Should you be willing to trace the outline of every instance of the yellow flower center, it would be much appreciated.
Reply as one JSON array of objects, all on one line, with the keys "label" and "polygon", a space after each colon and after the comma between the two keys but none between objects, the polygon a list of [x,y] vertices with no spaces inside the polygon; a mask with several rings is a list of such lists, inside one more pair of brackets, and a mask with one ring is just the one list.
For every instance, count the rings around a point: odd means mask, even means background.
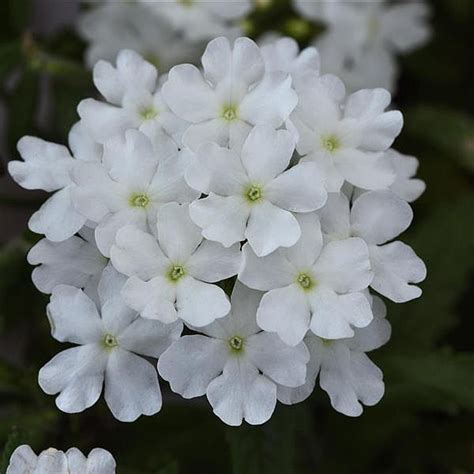
[{"label": "yellow flower center", "polygon": [[230,338],[228,342],[230,347],[233,350],[231,351],[240,352],[243,348],[243,340],[241,337],[237,336],[234,336]]},{"label": "yellow flower center", "polygon": [[222,118],[230,123],[238,118],[237,110],[236,106],[232,105],[226,105],[223,109],[222,114]]},{"label": "yellow flower center", "polygon": [[176,282],[185,275],[185,270],[183,266],[179,265],[176,265],[172,266],[168,274],[169,278],[173,281]]},{"label": "yellow flower center", "polygon": [[110,334],[106,334],[104,337],[103,342],[106,347],[110,349],[111,349],[117,346],[118,344],[116,337]]},{"label": "yellow flower center", "polygon": [[315,283],[311,277],[306,273],[300,273],[297,278],[296,280],[299,285],[305,290],[309,290],[313,287]]},{"label": "yellow flower center", "polygon": [[146,208],[150,202],[150,200],[149,196],[143,193],[135,193],[131,195],[129,199],[129,203],[131,207],[142,208]]},{"label": "yellow flower center", "polygon": [[333,153],[339,149],[341,145],[339,139],[333,135],[329,136],[323,137],[322,141],[322,145],[324,149],[330,153]]},{"label": "yellow flower center", "polygon": [[246,191],[245,193],[245,197],[252,203],[257,201],[261,199],[263,194],[262,191],[261,187],[257,185],[251,185]]}]

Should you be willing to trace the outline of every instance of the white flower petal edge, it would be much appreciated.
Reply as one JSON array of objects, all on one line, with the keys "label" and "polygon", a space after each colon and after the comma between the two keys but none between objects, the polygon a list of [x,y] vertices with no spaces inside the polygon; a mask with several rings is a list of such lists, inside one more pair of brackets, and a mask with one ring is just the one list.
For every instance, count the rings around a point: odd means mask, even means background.
[{"label": "white flower petal edge", "polygon": [[204,335],[184,336],[170,347],[159,359],[158,368],[160,375],[170,382],[172,390],[188,398],[196,397],[206,394],[215,414],[226,423],[232,426],[240,426],[243,420],[250,424],[256,425],[264,423],[272,416],[276,403],[277,383],[287,386],[295,387],[303,384],[306,379],[306,364],[310,356],[303,342],[291,348],[271,334],[261,332],[255,322],[255,315],[262,294],[237,283],[231,297],[232,311],[227,317],[201,329]]}]

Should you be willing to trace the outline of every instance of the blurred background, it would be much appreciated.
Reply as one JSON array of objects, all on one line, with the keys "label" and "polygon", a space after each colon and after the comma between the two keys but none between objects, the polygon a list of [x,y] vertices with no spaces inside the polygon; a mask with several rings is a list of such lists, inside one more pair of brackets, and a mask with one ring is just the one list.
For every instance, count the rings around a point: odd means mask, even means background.
[{"label": "blurred background", "polygon": [[[366,408],[361,418],[352,419],[333,411],[325,393],[318,389],[307,402],[291,407],[279,405],[271,421],[261,427],[228,428],[213,415],[204,398],[186,403],[164,391],[165,401],[161,414],[128,425],[115,421],[102,401],[80,415],[65,415],[56,409],[53,398],[42,393],[36,382],[38,369],[61,348],[51,337],[45,310],[48,298],[33,287],[25,253],[40,238],[26,230],[28,218],[44,201],[44,194],[20,189],[6,174],[7,161],[19,158],[15,146],[20,137],[27,134],[66,144],[68,131],[77,120],[76,106],[81,99],[95,95],[89,66],[99,57],[112,58],[121,47],[141,48],[140,35],[147,28],[154,39],[139,52],[153,59],[166,70],[173,62],[198,61],[207,40],[201,38],[171,46],[164,36],[153,37],[154,25],[133,29],[107,8],[145,8],[123,2],[81,4],[70,0],[2,0],[0,4],[0,446],[4,447],[0,470],[4,473],[12,450],[27,442],[38,452],[51,446],[64,450],[74,445],[86,452],[98,445],[111,451],[117,460],[119,474],[186,474],[190,473],[245,474],[471,474],[474,470],[474,356],[473,352],[474,237],[474,89],[472,84],[474,0],[430,0],[430,35],[417,50],[395,58],[397,73],[393,79],[394,104],[405,114],[405,129],[395,145],[400,152],[415,156],[420,160],[419,177],[427,183],[427,192],[414,204],[415,222],[403,238],[427,264],[428,274],[422,299],[401,305],[388,304],[388,317],[394,329],[391,342],[370,356],[384,372],[386,395],[376,407]],[[305,16],[288,0],[259,0],[237,26],[226,24],[230,36],[243,33],[263,42],[269,33],[294,37],[304,47],[326,32],[329,24]],[[151,18],[151,13],[141,12],[137,18]]]}]

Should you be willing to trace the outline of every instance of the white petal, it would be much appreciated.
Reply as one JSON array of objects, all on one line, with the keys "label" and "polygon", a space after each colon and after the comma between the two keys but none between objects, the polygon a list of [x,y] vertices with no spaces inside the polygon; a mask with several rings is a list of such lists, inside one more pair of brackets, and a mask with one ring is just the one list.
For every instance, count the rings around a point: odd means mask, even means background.
[{"label": "white petal", "polygon": [[158,320],[166,324],[174,322],[177,318],[177,314],[175,306],[176,294],[176,288],[163,277],[156,277],[147,282],[145,282],[136,277],[131,277],[123,288],[122,295],[127,305],[134,309],[144,318]]},{"label": "white petal", "polygon": [[100,253],[95,246],[79,237],[74,236],[62,242],[52,242],[46,239],[42,239],[36,245],[32,247],[28,254],[28,262],[32,265],[41,265],[33,270],[32,279],[36,287],[44,293],[51,293],[54,287],[60,284],[64,284],[80,288],[84,288],[92,278],[100,274],[106,264],[106,260]]},{"label": "white petal", "polygon": [[346,239],[350,237],[351,230],[350,213],[350,204],[348,198],[342,193],[329,193],[327,202],[320,213],[320,218],[322,231],[332,240],[337,239]]},{"label": "white petal", "polygon": [[102,159],[103,146],[94,141],[89,132],[82,121],[79,122],[75,123],[69,132],[68,137],[68,143],[73,155],[76,159],[88,162],[98,162]]},{"label": "white petal", "polygon": [[161,376],[170,383],[171,389],[185,398],[192,398],[204,395],[210,382],[218,376],[222,371],[229,356],[229,349],[226,343],[217,339],[198,335],[192,335],[183,337],[177,341],[167,350],[162,354],[158,362],[158,369]]},{"label": "white petal", "polygon": [[116,234],[116,242],[111,251],[111,259],[114,266],[120,272],[128,276],[136,276],[144,280],[148,280],[164,272],[169,262],[161,250],[155,238],[150,234],[132,226],[125,226]]},{"label": "white petal", "polygon": [[387,188],[395,181],[395,173],[391,164],[385,155],[376,153],[363,152],[359,150],[352,149],[339,151],[335,157],[335,165],[337,169],[346,180],[357,187],[370,190]]},{"label": "white petal", "polygon": [[202,228],[202,235],[206,238],[210,240],[219,242],[226,247],[229,247],[237,242],[245,240],[245,229],[250,212],[242,197],[235,196],[229,197],[222,197],[212,193],[206,198],[193,202],[189,207],[190,216],[197,225]]},{"label": "white petal", "polygon": [[365,327],[372,321],[373,316],[369,301],[362,293],[351,293],[340,295],[328,289],[318,288],[309,295],[312,313],[311,326],[312,332],[322,338],[327,339],[340,339],[354,336],[354,329],[350,326],[361,327]]},{"label": "white petal", "polygon": [[67,464],[68,474],[81,474],[85,472],[88,473],[87,468],[87,459],[84,455],[79,449],[75,448],[71,448],[65,453],[67,460]]},{"label": "white petal", "polygon": [[345,108],[345,117],[357,119],[361,125],[363,132],[362,143],[362,147],[369,151],[385,151],[392,145],[395,139],[400,133],[403,126],[403,115],[398,111],[394,111],[384,112],[391,102],[391,95],[386,89],[365,89],[352,94],[348,99]]},{"label": "white petal", "polygon": [[161,393],[158,381],[158,375],[153,365],[144,359],[136,355],[118,348],[112,351],[109,357],[105,374],[105,384],[104,394],[106,402],[112,413],[119,421],[131,422],[143,415],[150,416],[160,411],[162,403]]},{"label": "white petal", "polygon": [[18,143],[17,148],[24,161],[11,161],[8,166],[9,173],[16,182],[25,189],[39,189],[51,192],[61,189],[71,183],[70,172],[74,162],[67,148],[61,145],[48,142],[35,137],[25,136]]},{"label": "white petal", "polygon": [[410,206],[404,201],[391,192],[385,191],[375,191],[365,193],[355,200],[351,212],[352,229],[354,234],[363,238],[366,242],[376,244],[382,244],[393,239],[406,230],[411,224],[413,217],[413,212]]},{"label": "white petal", "polygon": [[86,222],[86,218],[76,211],[75,204],[73,199],[71,187],[69,186],[53,194],[40,208],[39,210],[32,215],[28,223],[30,230],[36,233],[45,235],[50,240],[54,242],[60,242],[69,238],[80,230]]},{"label": "white petal", "polygon": [[291,88],[291,77],[283,73],[277,72],[272,73],[267,73],[264,77],[244,98],[239,107],[239,114],[242,119],[251,124],[258,125],[270,125],[276,128],[280,127],[289,116],[295,107],[298,101],[297,93]]},{"label": "white petal", "polygon": [[217,117],[219,114],[219,106],[216,94],[205,80],[200,71],[194,66],[188,64],[184,64],[173,67],[169,73],[167,82],[162,86],[162,93],[165,100],[172,111],[180,117],[190,122],[197,123]]},{"label": "white petal", "polygon": [[301,343],[294,347],[290,347],[275,334],[263,332],[249,337],[245,342],[244,350],[252,362],[262,373],[270,378],[277,383],[289,387],[296,387],[305,383],[306,377],[306,365],[309,360],[309,353],[304,343]]},{"label": "white petal", "polygon": [[58,354],[39,370],[38,382],[44,392],[51,395],[60,393],[56,400],[57,408],[67,413],[78,413],[95,404],[101,394],[104,377],[104,372],[107,361],[107,356],[100,345],[87,345],[68,349]]},{"label": "white petal", "polygon": [[237,154],[233,151],[219,146],[214,143],[200,145],[192,166],[186,170],[186,178],[189,184],[203,193],[208,194],[212,192],[222,196],[229,196],[241,193],[244,187],[248,182],[248,177]]},{"label": "white petal", "polygon": [[101,320],[96,307],[92,300],[85,295],[83,291],[73,287],[64,285],[59,285],[54,288],[47,311],[51,324],[53,337],[59,341],[80,344],[96,343],[100,339],[103,332]]},{"label": "white petal", "polygon": [[[87,474],[115,474],[116,464],[115,460],[109,452],[103,449],[99,448],[95,448],[88,454],[87,465]],[[76,474],[82,474],[80,471]]]},{"label": "white petal", "polygon": [[205,240],[201,244],[189,259],[186,266],[187,271],[196,279],[212,283],[226,279],[237,274],[241,264],[241,257],[240,244],[236,244],[228,248],[223,247],[221,244]]},{"label": "white petal", "polygon": [[297,270],[288,260],[282,249],[277,250],[269,255],[258,258],[248,243],[243,246],[242,252],[243,256],[242,266],[239,275],[239,280],[251,288],[266,291],[277,288],[280,288],[288,285],[293,281],[297,274]]},{"label": "white petal", "polygon": [[229,122],[220,117],[190,125],[184,133],[182,141],[185,146],[189,147],[192,151],[197,151],[201,145],[208,143],[214,143],[218,145],[227,147],[229,145],[230,131]]},{"label": "white petal", "polygon": [[310,322],[310,307],[305,293],[295,284],[286,287],[272,290],[264,295],[257,313],[257,324],[265,331],[272,332],[276,332],[285,343],[291,346],[296,346],[303,340],[309,328]]},{"label": "white petal", "polygon": [[97,246],[103,255],[110,258],[111,249],[115,242],[119,230],[127,226],[132,226],[137,228],[142,231],[148,230],[147,221],[147,217],[143,209],[133,208],[127,208],[114,213],[108,214],[98,225],[95,230],[95,237]]},{"label": "white petal", "polygon": [[371,261],[374,271],[374,279],[370,285],[381,294],[398,303],[406,302],[421,296],[422,292],[420,288],[412,284],[419,283],[425,279],[427,273],[426,266],[410,247],[403,243],[398,241],[382,246],[370,246],[370,253]]},{"label": "white petal", "polygon": [[323,207],[327,199],[327,194],[320,168],[317,164],[308,162],[296,165],[276,178],[265,187],[264,196],[275,205],[284,209],[295,212],[310,212]]},{"label": "white petal", "polygon": [[301,230],[297,220],[293,214],[266,201],[253,207],[251,211],[245,235],[250,245],[258,257],[266,256],[280,247],[291,247],[297,242],[301,235]]},{"label": "white petal", "polygon": [[261,185],[265,184],[273,179],[287,168],[289,164],[294,151],[295,145],[292,135],[287,130],[276,130],[271,126],[258,126],[253,129],[244,144],[242,151],[242,162],[251,180]]},{"label": "white petal", "polygon": [[369,251],[365,242],[359,238],[351,238],[343,240],[329,242],[323,249],[314,267],[314,272],[317,283],[331,288],[339,293],[344,293],[363,290],[368,287],[372,280],[373,276],[369,259]]},{"label": "white petal", "polygon": [[241,425],[243,419],[253,426],[265,423],[272,416],[276,403],[276,385],[265,377],[259,374],[257,369],[252,365],[234,357],[225,365],[223,374],[212,381],[207,390],[207,396],[215,414],[228,425],[235,426]]},{"label": "white petal", "polygon": [[38,462],[34,471],[40,473],[67,473],[69,470],[66,456],[64,452],[56,450],[55,448],[49,448],[41,453],[38,457]]},{"label": "white petal", "polygon": [[190,218],[188,205],[180,205],[177,203],[169,203],[162,206],[158,212],[157,224],[158,234],[158,238],[161,248],[168,258],[174,263],[184,264],[194,252],[202,240],[201,230]]},{"label": "white petal", "polygon": [[21,445],[15,449],[10,458],[9,464],[7,468],[6,474],[24,474],[29,472],[33,472],[37,464],[37,457],[29,445]]},{"label": "white petal", "polygon": [[[221,82],[229,75],[243,82],[248,86],[254,83],[262,77],[264,72],[264,65],[260,50],[256,44],[248,38],[238,38],[232,47],[226,38],[221,37],[214,40],[209,43],[202,58],[202,62],[206,77],[210,81],[214,84]],[[224,7],[232,7],[230,4]]]},{"label": "white petal", "polygon": [[217,286],[199,281],[189,276],[178,282],[177,289],[176,306],[179,318],[188,323],[192,326],[199,327],[207,325],[216,319],[226,316],[229,312],[231,307],[228,298],[222,289]]}]

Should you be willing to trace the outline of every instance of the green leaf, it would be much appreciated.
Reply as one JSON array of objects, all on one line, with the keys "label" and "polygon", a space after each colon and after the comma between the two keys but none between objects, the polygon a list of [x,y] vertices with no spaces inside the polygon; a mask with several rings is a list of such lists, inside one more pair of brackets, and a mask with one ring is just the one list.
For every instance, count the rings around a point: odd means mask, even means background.
[{"label": "green leaf", "polygon": [[3,82],[7,75],[13,71],[17,67],[21,64],[23,60],[21,48],[21,43],[19,40],[15,40],[7,43],[0,44],[0,82]]}]

